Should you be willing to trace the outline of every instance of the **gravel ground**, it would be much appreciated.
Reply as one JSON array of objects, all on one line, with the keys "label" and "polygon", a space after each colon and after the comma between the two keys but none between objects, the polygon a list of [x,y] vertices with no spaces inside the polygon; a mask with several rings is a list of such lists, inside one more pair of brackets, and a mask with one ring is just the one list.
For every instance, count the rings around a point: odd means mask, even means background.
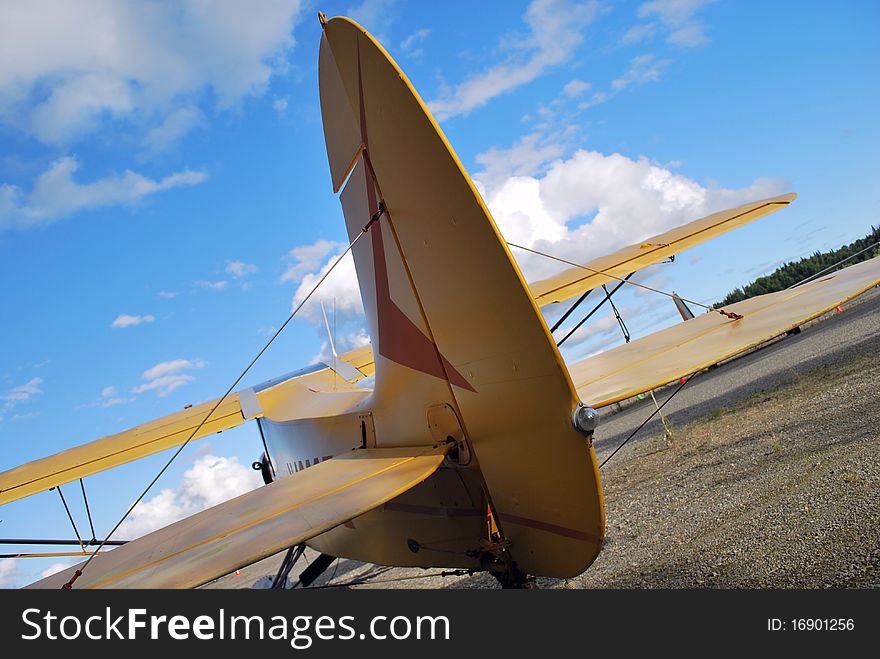
[{"label": "gravel ground", "polygon": [[[607,519],[607,544],[591,569],[570,580],[538,579],[540,588],[859,588],[880,586],[880,366],[875,359],[880,349],[880,292],[876,289],[846,306],[843,314],[831,314],[789,337],[696,377],[663,409],[673,432],[667,441],[660,420],[655,418],[603,468]],[[315,585],[393,588],[497,588],[489,575],[440,576],[440,570],[387,568],[340,559]],[[600,462],[655,409],[650,397],[605,414],[595,443]],[[275,573],[281,557],[272,557],[207,586],[224,588],[249,587],[261,576]],[[675,390],[658,391],[658,403]]]}]

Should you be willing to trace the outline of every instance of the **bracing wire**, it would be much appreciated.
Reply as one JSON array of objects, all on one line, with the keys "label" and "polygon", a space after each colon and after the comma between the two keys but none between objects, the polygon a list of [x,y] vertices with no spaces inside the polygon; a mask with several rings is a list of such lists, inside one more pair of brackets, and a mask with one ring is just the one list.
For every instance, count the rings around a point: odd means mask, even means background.
[{"label": "bracing wire", "polygon": [[655,406],[655,410],[620,444],[615,448],[613,452],[602,461],[599,465],[600,469],[612,459],[636,434],[662,410],[665,405],[671,401],[694,376],[683,378],[681,383],[675,391],[659,406]]}]

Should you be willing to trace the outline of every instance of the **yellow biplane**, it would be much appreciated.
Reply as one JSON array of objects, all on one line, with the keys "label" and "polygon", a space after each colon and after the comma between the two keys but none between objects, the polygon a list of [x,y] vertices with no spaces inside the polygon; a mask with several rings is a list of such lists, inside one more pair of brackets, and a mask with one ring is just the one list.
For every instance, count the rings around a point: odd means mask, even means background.
[{"label": "yellow biplane", "polygon": [[[603,494],[592,438],[599,408],[680,379],[786,332],[880,282],[879,259],[867,261],[790,290],[752,298],[717,313],[709,313],[567,366],[539,309],[571,299],[789,205],[796,195],[784,195],[717,213],[531,285],[526,282],[485,205],[446,138],[403,72],[368,33],[348,18],[321,19],[323,31],[319,55],[320,97],[333,190],[340,195],[373,345],[341,355],[330,365],[318,365],[1,473],[0,505],[252,420],[258,423],[269,451],[260,465],[267,485],[158,530],[35,583],[34,587],[192,588],[281,551],[307,545],[325,554],[386,565],[461,568],[490,571],[505,585],[520,585],[528,575],[570,577],[587,570],[602,548],[605,526]],[[357,384],[374,377],[372,390]]]}]

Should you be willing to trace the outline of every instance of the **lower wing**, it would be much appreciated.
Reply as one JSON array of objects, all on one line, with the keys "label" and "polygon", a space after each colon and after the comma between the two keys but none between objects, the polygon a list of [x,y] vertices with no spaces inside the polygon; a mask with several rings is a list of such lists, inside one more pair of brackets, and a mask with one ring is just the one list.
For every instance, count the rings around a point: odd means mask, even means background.
[{"label": "lower wing", "polygon": [[[447,447],[421,447],[354,450],[203,511],[95,557],[74,583],[74,588],[192,588],[200,585],[316,536],[383,504],[428,478],[442,463]],[[34,583],[30,588],[62,588],[83,565],[78,565]]]},{"label": "lower wing", "polygon": [[733,320],[716,313],[707,313],[570,365],[569,370],[581,400],[592,407],[599,408],[661,386],[703,369],[781,335],[851,299],[880,282],[880,257],[875,257],[796,288],[758,296],[728,306],[724,309],[744,317]]}]

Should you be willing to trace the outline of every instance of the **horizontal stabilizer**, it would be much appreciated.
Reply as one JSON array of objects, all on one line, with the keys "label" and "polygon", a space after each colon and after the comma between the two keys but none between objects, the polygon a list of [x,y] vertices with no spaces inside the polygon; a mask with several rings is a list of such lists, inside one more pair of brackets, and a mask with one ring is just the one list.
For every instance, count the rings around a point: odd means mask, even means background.
[{"label": "horizontal stabilizer", "polygon": [[675,381],[775,338],[817,317],[880,283],[880,257],[876,257],[796,288],[753,297],[726,307],[726,311],[742,315],[743,319],[733,320],[718,313],[707,313],[570,365],[572,378],[583,401],[594,408],[602,407]]},{"label": "horizontal stabilizer", "polygon": [[[422,447],[356,450],[326,461],[203,511],[95,557],[74,584],[73,588],[188,588],[195,587],[307,540],[383,504],[428,478],[442,464],[446,447]],[[81,566],[75,566],[31,584],[30,588],[62,588]]]}]

